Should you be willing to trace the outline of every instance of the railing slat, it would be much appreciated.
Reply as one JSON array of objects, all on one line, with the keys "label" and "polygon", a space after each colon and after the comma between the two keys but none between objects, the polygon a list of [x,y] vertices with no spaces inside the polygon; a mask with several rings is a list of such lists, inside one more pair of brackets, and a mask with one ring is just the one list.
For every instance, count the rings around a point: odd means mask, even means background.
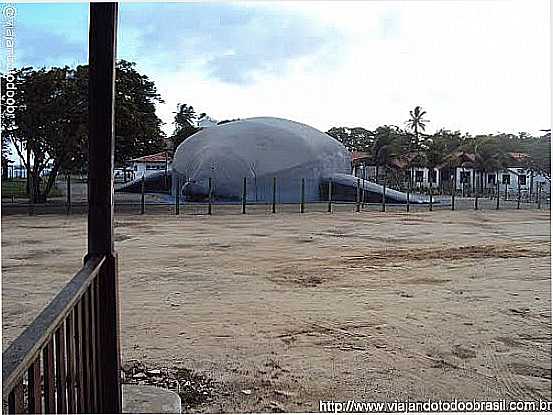
[{"label": "railing slat", "polygon": [[74,311],[75,335],[75,349],[76,371],[77,395],[77,413],[84,413],[84,403],[83,370],[84,363],[82,347],[82,300],[76,304]]},{"label": "railing slat", "polygon": [[10,414],[20,414],[25,412],[24,405],[24,395],[23,380],[21,377],[16,383],[8,398],[8,410]]},{"label": "railing slat", "polygon": [[97,412],[98,404],[98,396],[97,392],[98,378],[96,368],[97,352],[96,341],[97,343],[96,328],[95,285],[91,284],[89,288],[89,300],[88,304],[89,308],[88,313],[90,323],[89,326],[89,337],[91,349],[90,356],[91,384],[90,382],[92,407],[94,412]]},{"label": "railing slat", "polygon": [[43,362],[44,384],[44,403],[45,413],[56,413],[55,398],[55,386],[54,381],[55,377],[54,368],[54,346],[53,339],[50,339],[46,345],[43,351]]},{"label": "railing slat", "polygon": [[67,315],[66,324],[66,344],[67,366],[67,407],[68,413],[75,413],[77,412],[75,400],[75,350],[74,327],[74,310]]},{"label": "railing slat", "polygon": [[2,355],[3,366],[2,371],[2,395],[5,400],[17,381],[27,370],[39,354],[43,346],[52,336],[57,327],[64,321],[66,317],[98,274],[101,266],[105,260],[105,256],[93,256],[88,259],[83,267],[31,324],[8,348]]},{"label": "railing slat", "polygon": [[96,375],[96,390],[98,403],[98,407],[96,408],[98,412],[103,412],[102,407],[103,400],[102,397],[102,385],[101,383],[103,378],[102,373],[102,366],[100,363],[101,359],[100,332],[100,291],[99,287],[100,279],[102,274],[100,273],[99,277],[95,279],[93,284],[94,288],[95,314],[94,313],[96,323],[95,326],[95,335],[96,343],[95,341],[96,353],[95,365]]},{"label": "railing slat", "polygon": [[82,360],[83,380],[83,384],[84,412],[87,413],[92,412],[91,397],[91,382],[90,359],[90,347],[89,324],[89,291],[87,290],[83,297],[81,313],[82,327]]},{"label": "railing slat", "polygon": [[57,408],[57,413],[67,413],[66,384],[65,346],[64,325],[63,322],[56,332],[54,337],[55,343],[55,354],[56,376],[56,386]]},{"label": "railing slat", "polygon": [[28,407],[28,412],[31,413],[38,414],[42,413],[42,399],[40,363],[40,358],[37,358],[31,365],[28,371],[28,399],[29,404]]}]

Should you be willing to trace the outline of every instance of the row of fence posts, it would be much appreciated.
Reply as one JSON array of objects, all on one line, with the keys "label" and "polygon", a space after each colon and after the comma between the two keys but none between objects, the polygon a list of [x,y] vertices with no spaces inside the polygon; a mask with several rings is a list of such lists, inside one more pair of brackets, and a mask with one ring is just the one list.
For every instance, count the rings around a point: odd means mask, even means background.
[{"label": "row of fence posts", "polygon": [[[358,178],[357,181],[355,205],[355,211],[360,213],[361,207],[365,208],[365,196],[364,179]],[[247,200],[247,177],[243,178],[241,206],[242,204],[242,214],[246,214]],[[208,215],[212,215],[213,195],[213,182],[210,176],[208,179]],[[180,178],[176,177],[175,215],[180,215]],[[300,213],[305,213],[305,179],[302,177],[300,192]],[[272,213],[276,213],[276,204],[277,178],[273,176],[272,183]],[[141,214],[145,214],[145,176],[142,176],[141,185]],[[386,197],[387,183],[384,177],[382,188],[381,211],[386,213]],[[333,183],[330,179],[328,183],[328,213],[332,213],[332,207],[333,201],[332,197]],[[71,214],[71,203],[70,176],[67,176],[67,213]],[[495,195],[492,195],[496,202],[496,210],[500,210],[500,183],[497,182]],[[429,211],[433,211],[434,203],[432,188],[432,183],[429,183]],[[537,188],[537,208],[541,210],[541,202],[542,186],[540,182]],[[406,211],[410,212],[410,202],[411,188],[410,183],[407,189],[407,194]],[[451,191],[451,210],[455,211],[456,191]],[[480,195],[476,192],[474,200],[474,210],[479,210],[479,199]],[[520,209],[521,201],[521,190],[519,186],[517,194],[517,209]],[[505,185],[505,193],[504,200],[507,201],[507,185]]]},{"label": "row of fence posts", "polygon": [[[365,179],[358,178],[357,182],[356,203],[356,212],[360,212],[360,207],[365,208],[365,192],[364,185]],[[66,214],[71,216],[72,210],[71,177],[68,173],[66,177],[67,190],[66,195]],[[276,200],[277,178],[273,176],[272,183],[272,213],[276,213]],[[145,176],[143,175],[141,181],[141,202],[140,213],[145,214]],[[305,213],[305,178],[301,179],[301,190],[300,213]],[[246,177],[243,178],[242,201],[242,214],[246,213],[247,198],[246,185]],[[212,178],[210,177],[208,181],[208,214],[212,215]],[[496,200],[496,210],[500,210],[500,184],[497,180],[495,196],[492,192],[491,198]],[[537,208],[541,210],[542,198],[542,183],[538,183],[537,186],[536,198]],[[332,181],[328,181],[328,213],[332,213]],[[382,204],[381,211],[386,212],[386,181],[385,177],[383,183]],[[180,191],[177,190],[175,201],[175,214],[180,215]],[[429,211],[433,211],[433,207],[434,203],[432,189],[432,183],[429,183]],[[407,189],[407,196],[406,211],[410,212],[410,200],[411,188],[410,183]],[[516,209],[520,209],[521,205],[521,189],[519,185],[517,192],[517,205]],[[455,210],[455,206],[456,192],[452,190],[451,195],[451,210]],[[479,210],[479,199],[480,195],[476,192],[474,200],[474,210]],[[508,201],[508,185],[505,184],[503,201]],[[176,176],[176,189],[180,189],[180,178]],[[32,206],[29,209],[29,214],[33,215]],[[529,200],[533,201],[532,196]],[[363,185],[361,188],[361,180]]]}]

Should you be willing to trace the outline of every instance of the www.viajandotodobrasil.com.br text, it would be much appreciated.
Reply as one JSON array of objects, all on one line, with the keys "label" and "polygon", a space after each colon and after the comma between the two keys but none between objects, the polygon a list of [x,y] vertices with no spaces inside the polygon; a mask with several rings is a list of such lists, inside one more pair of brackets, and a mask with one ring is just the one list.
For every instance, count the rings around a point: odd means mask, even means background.
[{"label": "www.viajandotodobrasil.com.br text", "polygon": [[397,401],[389,401],[385,402],[377,401],[369,401],[347,400],[342,401],[326,400],[319,401],[319,412],[338,413],[406,413],[429,412],[547,412],[551,413],[553,409],[552,402],[543,400],[534,401],[500,400],[458,400]]}]

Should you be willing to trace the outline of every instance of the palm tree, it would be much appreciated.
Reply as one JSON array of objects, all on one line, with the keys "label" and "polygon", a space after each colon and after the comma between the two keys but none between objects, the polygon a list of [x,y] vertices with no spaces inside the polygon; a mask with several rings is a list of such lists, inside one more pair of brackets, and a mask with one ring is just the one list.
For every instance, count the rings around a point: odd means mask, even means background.
[{"label": "palm tree", "polygon": [[415,142],[416,146],[420,146],[420,139],[419,134],[425,131],[426,123],[430,121],[423,118],[427,113],[420,106],[416,106],[414,109],[409,112],[410,118],[406,121],[407,127],[413,131],[415,138]]}]

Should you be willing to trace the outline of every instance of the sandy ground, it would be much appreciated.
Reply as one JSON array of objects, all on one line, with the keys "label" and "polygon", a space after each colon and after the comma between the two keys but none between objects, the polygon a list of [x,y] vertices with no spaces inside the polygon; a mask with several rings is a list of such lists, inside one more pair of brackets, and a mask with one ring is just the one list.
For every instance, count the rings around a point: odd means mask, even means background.
[{"label": "sandy ground", "polygon": [[[154,365],[182,365],[214,379],[224,391],[212,403],[195,409],[213,412],[268,412],[273,402],[286,411],[318,411],[319,399],[393,400],[398,399],[551,399],[550,211],[448,211],[437,212],[336,214],[226,215],[217,216],[119,215],[116,222],[117,247],[120,257],[122,360],[139,359]],[[3,348],[22,331],[79,267],[85,251],[85,216],[16,216],[2,217]]]}]

